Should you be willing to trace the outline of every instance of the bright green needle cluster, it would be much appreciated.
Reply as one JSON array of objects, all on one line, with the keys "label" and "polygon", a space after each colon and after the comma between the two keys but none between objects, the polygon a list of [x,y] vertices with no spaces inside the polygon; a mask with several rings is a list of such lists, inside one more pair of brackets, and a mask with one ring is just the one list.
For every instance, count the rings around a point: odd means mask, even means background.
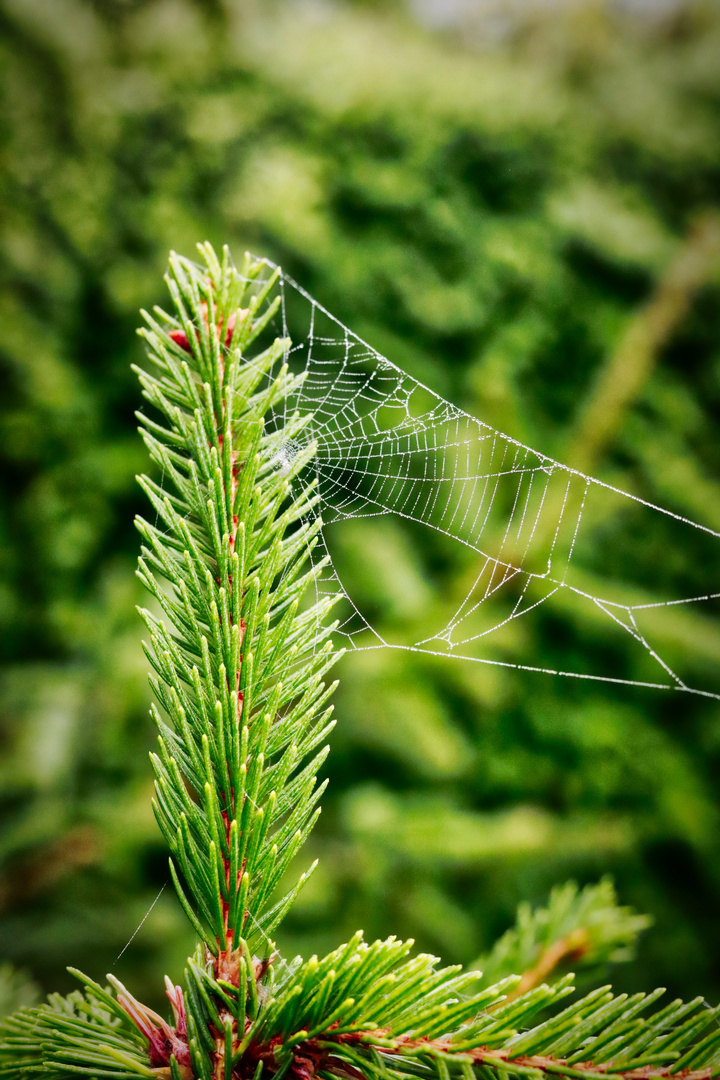
[{"label": "bright green needle cluster", "polygon": [[300,479],[315,452],[310,440],[288,461],[283,449],[290,441],[296,447],[311,418],[295,416],[271,425],[299,383],[280,362],[289,342],[279,337],[251,352],[278,309],[279,297],[267,302],[278,273],[247,257],[241,272],[234,271],[225,250],[222,266],[207,245],[203,269],[173,255],[168,280],[177,315],[160,321],[148,315],[145,335],[155,372],[139,371],[145,397],[163,418],[162,423],[141,415],[144,439],[163,478],[161,485],[145,477],[141,479],[159,523],[137,522],[145,541],[138,572],[174,628],[172,632],[152,612],[142,612],[152,638],[148,656],[156,674],[152,684],[165,716],[154,710],[161,746],[153,761],[156,777],[156,815],[183,877],[172,875],[184,906],[197,931],[212,953],[234,949],[241,938],[268,938],[288,907],[301,883],[275,903],[271,903],[289,863],[314,825],[321,788],[316,786],[316,773],[328,749],[317,750],[330,729],[325,674],[338,657],[328,637],[334,627],[325,624],[335,595],[301,608],[301,601],[322,570],[322,562],[307,567],[320,527],[313,482]]},{"label": "bright green needle cluster", "polygon": [[661,993],[616,996],[606,986],[556,1008],[574,992],[571,975],[559,976],[561,961],[583,949],[587,959],[604,959],[634,938],[644,921],[618,906],[607,882],[581,893],[571,886],[555,894],[547,910],[522,913],[518,926],[492,954],[493,985],[484,985],[480,973],[438,968],[435,957],[411,954],[412,943],[390,939],[367,944],[360,933],[323,959],[283,961],[269,939],[304,881],[286,884],[288,868],[316,820],[320,793],[317,777],[331,720],[325,676],[336,659],[328,616],[336,597],[312,595],[324,562],[312,556],[320,530],[311,465],[310,419],[287,411],[298,383],[282,361],[290,343],[271,332],[279,300],[270,298],[278,273],[247,257],[240,271],[204,244],[202,267],[173,255],[168,278],[175,314],[146,316],[151,370],[138,372],[153,415],[141,417],[143,435],[162,481],[141,478],[157,518],[137,522],[144,539],[139,571],[158,607],[142,613],[149,629],[160,750],[153,757],[156,780],[156,816],[173,854],[172,873],[183,906],[200,939],[180,987],[165,979],[173,1023],[141,1004],[111,975],[107,989],[75,971],[85,990],[16,1013],[0,1025],[0,1079],[19,1080],[37,1073],[58,1080],[76,1076],[175,1080],[399,1080],[405,1077],[474,1080],[553,1076],[640,1079],[678,1075],[706,1080],[720,1073],[720,1026],[701,998],[643,1016]]}]

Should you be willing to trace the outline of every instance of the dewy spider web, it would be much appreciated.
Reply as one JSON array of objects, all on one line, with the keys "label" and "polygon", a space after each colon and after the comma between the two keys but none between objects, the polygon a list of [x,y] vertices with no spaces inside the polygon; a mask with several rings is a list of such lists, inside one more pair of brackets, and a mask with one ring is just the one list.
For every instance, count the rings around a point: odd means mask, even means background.
[{"label": "dewy spider web", "polygon": [[[720,551],[720,533],[563,465],[501,433],[449,403],[388,360],[341,323],[290,278],[281,274],[283,330],[293,338],[289,362],[307,377],[291,408],[315,414],[310,435],[317,441],[316,473],[324,528],[314,559],[329,553],[336,523],[349,519],[394,515],[431,528],[476,554],[475,567],[464,582],[456,601],[437,613],[437,625],[419,641],[389,641],[359,609],[330,561],[324,581],[342,589],[350,606],[338,632],[351,649],[397,648],[536,672],[696,694],[720,700],[720,685],[711,673],[716,669],[720,586],[715,569]],[[544,610],[585,623],[604,644],[609,629],[624,642],[619,654],[637,653],[616,675],[601,667],[576,670],[545,666],[522,654],[523,643],[508,646],[506,629],[512,624],[535,619]],[[683,589],[681,580],[649,585],[641,572],[635,581],[606,580],[592,568],[599,548],[613,544],[617,524],[630,537],[658,536],[668,552],[701,542],[707,574],[702,588]],[[285,471],[298,448],[288,443],[276,455],[277,468]],[[583,665],[593,663],[593,648],[582,652]]]}]

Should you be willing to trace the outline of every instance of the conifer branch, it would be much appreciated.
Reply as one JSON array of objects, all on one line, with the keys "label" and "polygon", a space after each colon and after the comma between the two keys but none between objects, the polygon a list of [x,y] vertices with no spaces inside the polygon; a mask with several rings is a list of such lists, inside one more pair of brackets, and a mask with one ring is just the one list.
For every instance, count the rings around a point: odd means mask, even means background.
[{"label": "conifer branch", "polygon": [[240,273],[233,269],[226,249],[222,265],[205,244],[203,269],[173,254],[168,279],[176,316],[146,316],[145,336],[156,372],[138,371],[145,396],[163,421],[140,415],[144,440],[163,477],[162,487],[145,476],[140,479],[161,524],[137,521],[144,541],[138,572],[170,623],[170,628],[149,610],[142,613],[151,636],[147,655],[154,669],[153,686],[165,716],[154,710],[160,749],[152,758],[156,779],[155,814],[174,856],[171,873],[185,910],[215,960],[219,977],[231,976],[240,962],[243,942],[265,943],[296,893],[296,888],[277,900],[275,890],[316,820],[321,791],[315,777],[328,749],[318,749],[330,728],[329,690],[322,679],[339,655],[332,647],[327,617],[336,597],[321,598],[304,610],[299,603],[323,567],[307,565],[320,528],[313,483],[299,479],[315,451],[309,440],[286,467],[278,467],[278,451],[304,434],[310,418],[296,415],[269,429],[267,419],[285,404],[299,382],[280,361],[290,342],[279,337],[253,354],[250,349],[278,309],[279,297],[268,299],[279,273],[247,257]]},{"label": "conifer branch", "polygon": [[487,955],[481,957],[472,965],[482,972],[481,986],[488,986],[510,974],[521,973],[521,980],[510,996],[517,997],[541,983],[557,979],[571,968],[575,971],[598,969],[604,964],[622,962],[631,958],[638,935],[651,924],[651,919],[618,904],[613,883],[608,877],[600,882],[580,889],[573,881],[553,889],[546,907],[533,909],[526,903],[520,904],[517,913],[516,924],[501,937]]},{"label": "conifer branch", "polygon": [[287,340],[262,341],[280,301],[270,297],[278,274],[246,256],[241,272],[203,244],[203,267],[172,255],[168,278],[175,314],[147,315],[146,339],[153,370],[139,372],[144,394],[158,415],[140,417],[144,439],[163,480],[141,479],[157,520],[137,522],[144,541],[138,570],[162,613],[145,611],[159,741],[153,760],[156,816],[173,855],[172,874],[181,902],[200,939],[179,986],[165,979],[173,1023],[141,1003],[112,975],[106,989],[78,972],[84,990],[17,1013],[0,1023],[0,1078],[20,1080],[36,1073],[59,1080],[78,1076],[170,1080],[395,1080],[407,1077],[477,1080],[554,1076],[638,1079],[654,1076],[708,1080],[720,1072],[720,1027],[701,997],[646,1014],[661,993],[616,996],[604,987],[568,1004],[572,975],[530,986],[553,972],[548,953],[568,955],[567,942],[582,929],[599,959],[637,934],[639,918],[617,908],[607,886],[555,894],[547,911],[522,914],[517,928],[496,951],[491,986],[477,972],[438,968],[436,960],[393,938],[366,944],[360,933],[324,958],[281,960],[270,938],[305,879],[287,887],[287,868],[315,822],[322,787],[316,780],[331,723],[325,676],[337,658],[327,620],[336,596],[304,600],[323,567],[311,558],[320,525],[309,467],[314,454],[307,416],[286,415],[287,403],[299,383],[282,362]]}]

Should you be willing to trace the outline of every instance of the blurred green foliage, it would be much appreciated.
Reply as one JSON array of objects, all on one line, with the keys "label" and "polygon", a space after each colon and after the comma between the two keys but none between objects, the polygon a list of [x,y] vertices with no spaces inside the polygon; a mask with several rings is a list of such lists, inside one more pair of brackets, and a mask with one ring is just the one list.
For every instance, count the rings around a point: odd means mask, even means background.
[{"label": "blurred green foliage", "polygon": [[[373,346],[467,411],[560,460],[572,454],[598,376],[693,235],[693,222],[720,203],[720,13],[712,2],[642,28],[591,5],[523,24],[506,41],[483,50],[415,28],[394,6],[183,0],[4,0],[0,5],[1,161],[0,308],[0,556],[1,724],[0,953],[50,989],[65,989],[67,962],[99,976],[111,968],[167,879],[166,853],[151,814],[146,669],[140,645],[132,516],[142,503],[133,478],[146,461],[134,429],[137,308],[160,300],[167,249],[191,254],[199,238],[271,256]],[[656,918],[636,965],[619,976],[623,987],[665,985],[682,994],[720,995],[718,794],[720,716],[716,702],[379,650],[343,660],[325,812],[310,844],[322,862],[282,931],[284,947],[326,951],[350,933],[411,935],[449,961],[474,961],[513,922],[518,901],[538,902],[570,875],[585,883],[612,871],[622,899]],[[687,297],[687,310],[657,342],[647,376],[587,465],[596,475],[713,528],[720,525],[720,264],[709,257]],[[384,519],[349,522],[330,539],[343,577],[383,630],[419,639],[429,609],[457,589],[473,569],[438,540]],[[114,970],[145,1001],[158,995],[160,971],[178,972],[191,942],[171,888],[164,890]],[[707,561],[704,547],[671,553],[662,533],[634,536],[631,522],[610,521],[596,539],[608,579],[640,567],[648,593]],[[543,619],[524,645],[540,665],[569,667],[592,651],[612,674],[633,672],[597,628],[568,616]],[[667,636],[704,671],[720,661],[717,625],[687,610],[668,622]]]}]

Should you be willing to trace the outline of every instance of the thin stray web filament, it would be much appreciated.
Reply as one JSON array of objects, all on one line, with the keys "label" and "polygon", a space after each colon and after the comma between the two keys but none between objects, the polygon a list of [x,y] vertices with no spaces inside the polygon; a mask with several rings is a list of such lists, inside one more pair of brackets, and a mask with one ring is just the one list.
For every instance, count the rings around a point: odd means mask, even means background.
[{"label": "thin stray web filament", "polygon": [[[396,516],[436,530],[478,555],[452,600],[439,609],[431,633],[415,641],[389,641],[361,611],[330,560],[324,580],[344,589],[350,612],[338,629],[351,649],[393,648],[548,674],[696,694],[720,700],[720,685],[714,685],[711,673],[720,653],[718,560],[720,533],[562,464],[500,432],[449,403],[364,342],[286,275],[281,275],[283,330],[294,341],[287,358],[306,378],[291,407],[314,415],[309,436],[317,441],[316,474],[324,532],[312,559],[327,557],[334,524],[353,518]],[[508,645],[505,631],[528,623],[544,609],[584,621],[602,641],[613,631],[633,653],[632,671],[576,670],[545,666],[522,654],[523,642]],[[595,565],[603,542],[612,551],[615,524],[640,541],[653,529],[671,552],[701,538],[705,555],[702,589],[693,581],[649,582],[640,565],[634,580],[625,567],[623,581]],[[283,472],[299,447],[281,449],[273,464]],[[592,664],[592,647],[583,661]]]}]

